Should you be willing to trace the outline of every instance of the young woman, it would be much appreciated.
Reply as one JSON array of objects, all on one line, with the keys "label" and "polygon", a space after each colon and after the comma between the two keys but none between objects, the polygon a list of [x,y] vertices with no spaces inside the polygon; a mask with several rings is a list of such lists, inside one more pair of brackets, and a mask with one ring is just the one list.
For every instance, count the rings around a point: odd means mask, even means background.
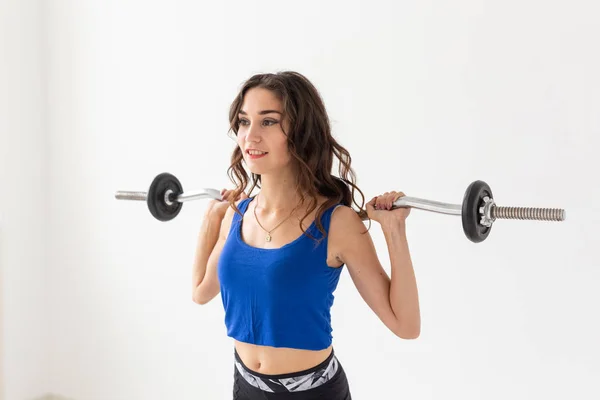
[{"label": "young woman", "polygon": [[[234,399],[351,399],[349,384],[343,368],[333,350],[330,312],[339,278],[344,264],[361,296],[386,327],[400,338],[415,339],[420,334],[420,313],[417,287],[406,236],[405,224],[410,208],[391,209],[392,203],[404,193],[393,191],[373,198],[363,211],[364,197],[356,184],[349,153],[332,136],[328,116],[320,95],[309,79],[296,72],[287,72],[254,75],[245,83],[230,108],[230,126],[237,139],[228,174],[236,186],[234,190],[222,190],[223,201],[211,201],[203,219],[194,262],[192,285],[193,300],[199,304],[205,304],[221,293],[228,336],[234,338]],[[383,269],[368,231],[362,221],[367,219],[378,221],[384,233],[391,261],[391,279]],[[363,201],[356,211],[353,207],[355,190],[361,194]],[[339,178],[331,175],[335,156],[339,162]],[[250,198],[245,193],[250,183],[250,194],[257,186],[261,190]]]}]

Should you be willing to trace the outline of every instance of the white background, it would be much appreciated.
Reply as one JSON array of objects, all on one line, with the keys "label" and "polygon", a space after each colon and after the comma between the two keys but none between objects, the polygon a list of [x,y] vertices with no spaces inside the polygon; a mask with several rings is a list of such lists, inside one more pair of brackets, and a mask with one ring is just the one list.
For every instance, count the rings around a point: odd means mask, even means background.
[{"label": "white background", "polygon": [[[368,198],[392,189],[428,199],[460,204],[466,187],[477,178],[488,182],[499,205],[566,208],[566,222],[497,221],[485,243],[473,244],[463,234],[459,217],[414,210],[408,220],[408,235],[421,299],[422,333],[416,341],[401,340],[389,332],[362,300],[344,270],[332,312],[334,344],[356,399],[599,399],[600,354],[598,318],[600,266],[598,228],[600,103],[599,8],[593,1],[322,1],[151,2],[147,1],[5,1],[0,2],[0,304],[0,392],[5,400],[29,400],[53,393],[75,400],[126,399],[230,399],[234,364],[232,341],[226,336],[220,297],[203,307],[192,303],[190,289],[191,269],[204,202],[186,203],[177,219],[164,224],[153,219],[143,203],[114,200],[116,190],[145,190],[158,172],[173,172],[187,190],[230,187],[226,172],[234,143],[227,135],[229,106],[243,81],[255,73],[295,70],[307,76],[320,90],[331,118],[334,136],[350,151],[360,187]],[[387,248],[377,222],[370,229],[385,269],[390,272]]]}]

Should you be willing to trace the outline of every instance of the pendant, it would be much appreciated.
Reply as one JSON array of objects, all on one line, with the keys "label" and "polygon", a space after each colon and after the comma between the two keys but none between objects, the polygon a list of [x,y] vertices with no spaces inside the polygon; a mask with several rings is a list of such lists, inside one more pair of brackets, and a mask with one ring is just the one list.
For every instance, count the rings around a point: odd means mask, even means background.
[{"label": "pendant", "polygon": [[269,242],[271,241],[271,237],[269,233],[268,232],[265,238],[266,241]]}]

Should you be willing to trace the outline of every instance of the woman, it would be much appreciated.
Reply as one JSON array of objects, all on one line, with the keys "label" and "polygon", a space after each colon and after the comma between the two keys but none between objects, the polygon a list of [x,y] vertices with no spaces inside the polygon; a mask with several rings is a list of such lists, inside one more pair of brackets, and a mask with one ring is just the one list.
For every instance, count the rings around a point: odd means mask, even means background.
[{"label": "woman", "polygon": [[[228,173],[237,188],[221,191],[223,201],[212,201],[207,208],[200,232],[194,263],[192,289],[194,302],[204,305],[221,292],[228,337],[234,338],[234,399],[351,399],[349,385],[343,368],[333,350],[330,311],[341,271],[345,264],[360,295],[388,329],[402,339],[415,339],[420,334],[420,313],[417,288],[405,232],[405,220],[410,211],[409,207],[391,210],[392,203],[404,193],[392,191],[376,197],[356,211],[352,207],[355,191],[362,193],[356,185],[349,154],[332,136],[327,113],[318,91],[302,74],[288,71],[275,74],[261,74],[251,77],[243,86],[230,108],[230,126],[238,141]],[[362,221],[367,218],[380,223],[389,249],[392,272],[390,279],[382,267],[371,238]],[[339,178],[331,175],[334,156],[339,160]],[[250,194],[258,186],[259,193],[249,198],[244,192],[251,182]]]}]

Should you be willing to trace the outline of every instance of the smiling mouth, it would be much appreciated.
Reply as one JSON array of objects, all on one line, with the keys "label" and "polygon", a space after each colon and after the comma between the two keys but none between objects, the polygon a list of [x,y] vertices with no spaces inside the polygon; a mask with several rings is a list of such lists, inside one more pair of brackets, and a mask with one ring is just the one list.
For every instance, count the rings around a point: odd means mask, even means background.
[{"label": "smiling mouth", "polygon": [[246,151],[246,155],[247,154],[252,157],[259,157],[264,156],[268,154],[268,152],[262,152]]}]

